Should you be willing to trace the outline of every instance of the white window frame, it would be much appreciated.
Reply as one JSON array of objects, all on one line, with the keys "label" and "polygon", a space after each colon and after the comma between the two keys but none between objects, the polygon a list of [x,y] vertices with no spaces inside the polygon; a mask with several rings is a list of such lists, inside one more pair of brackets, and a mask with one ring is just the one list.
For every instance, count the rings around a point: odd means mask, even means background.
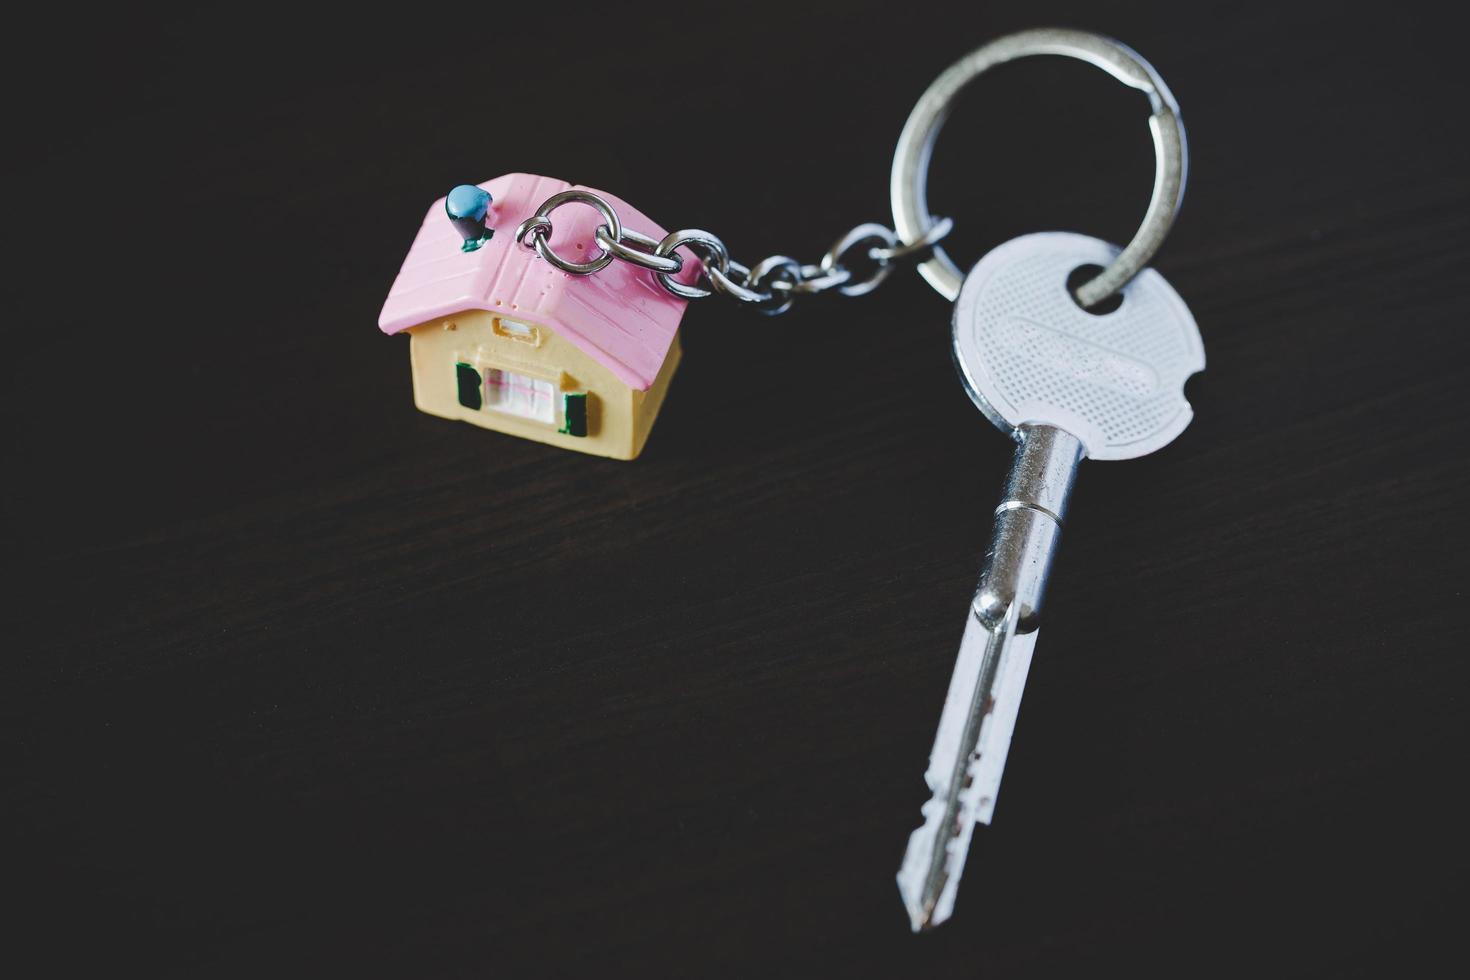
[{"label": "white window frame", "polygon": [[558,398],[560,386],[556,380],[504,367],[487,366],[482,369],[483,401],[485,408],[503,415],[544,424],[557,425],[561,411]]}]

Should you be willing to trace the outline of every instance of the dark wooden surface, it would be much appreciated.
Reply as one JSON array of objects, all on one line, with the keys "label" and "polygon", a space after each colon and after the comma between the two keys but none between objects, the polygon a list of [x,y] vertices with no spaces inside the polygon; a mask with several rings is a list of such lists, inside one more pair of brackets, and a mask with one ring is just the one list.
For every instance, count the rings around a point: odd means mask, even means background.
[{"label": "dark wooden surface", "polygon": [[[168,976],[1269,976],[1421,975],[1463,928],[1466,621],[1467,162],[1461,57],[1446,26],[1401,4],[1355,19],[1338,7],[1077,3],[670,8],[655,17],[543,4],[306,20],[268,15],[54,22],[16,31],[8,202],[17,245],[6,280],[3,711],[6,944],[22,975],[75,975],[81,963]],[[1001,32],[1049,22],[1120,36],[1156,63],[1184,105],[1194,162],[1184,215],[1157,262],[1200,320],[1210,368],[1189,385],[1197,420],[1154,458],[1084,467],[994,827],[978,832],[954,921],[931,936],[910,936],[892,877],[925,795],[921,775],[1010,448],[969,406],[952,374],[945,303],[912,275],[863,300],[818,300],[771,322],[710,300],[686,315],[686,358],[642,460],[603,462],[441,421],[412,409],[406,340],[380,336],[374,318],[427,203],[454,183],[527,169],[615,190],[667,225],[710,227],[747,260],[776,251],[812,257],[857,220],[886,219],[890,150],[914,97],[954,57]],[[968,261],[1016,233],[1061,228],[1126,239],[1147,199],[1151,162],[1141,99],[1086,66],[1043,61],[1009,68],[974,89],[940,144],[932,201],[961,222],[953,251]]]}]

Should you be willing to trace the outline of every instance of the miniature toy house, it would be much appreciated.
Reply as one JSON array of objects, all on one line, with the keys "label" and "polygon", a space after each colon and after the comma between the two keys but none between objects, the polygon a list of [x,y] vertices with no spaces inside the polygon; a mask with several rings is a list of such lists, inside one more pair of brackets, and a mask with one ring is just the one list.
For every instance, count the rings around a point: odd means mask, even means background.
[{"label": "miniature toy house", "polygon": [[[455,197],[441,198],[430,208],[381,312],[379,325],[384,334],[409,333],[416,407],[427,413],[566,448],[621,459],[634,459],[644,446],[680,356],[677,330],[686,303],[663,289],[649,272],[618,261],[587,277],[565,274],[514,239],[515,228],[550,196],[571,186],[565,181],[513,173],[479,185],[488,195],[488,206],[468,218],[454,216]],[[600,254],[593,233],[602,219],[593,208],[571,204],[555,211],[549,243],[558,254],[577,260]],[[619,198],[596,191],[614,207],[625,224],[657,239],[666,233]],[[465,232],[466,222],[481,222],[478,235]]]}]

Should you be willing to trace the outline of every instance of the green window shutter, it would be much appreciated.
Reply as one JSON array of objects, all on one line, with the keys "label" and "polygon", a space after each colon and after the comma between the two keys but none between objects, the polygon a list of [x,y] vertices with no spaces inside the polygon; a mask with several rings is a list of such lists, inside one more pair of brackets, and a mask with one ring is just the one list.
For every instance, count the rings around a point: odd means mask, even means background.
[{"label": "green window shutter", "polygon": [[583,392],[563,394],[563,424],[559,431],[562,433],[584,438],[587,434],[587,394]]},{"label": "green window shutter", "polygon": [[482,406],[481,381],[480,374],[477,368],[467,363],[456,362],[456,377],[459,403],[463,406],[478,411]]}]

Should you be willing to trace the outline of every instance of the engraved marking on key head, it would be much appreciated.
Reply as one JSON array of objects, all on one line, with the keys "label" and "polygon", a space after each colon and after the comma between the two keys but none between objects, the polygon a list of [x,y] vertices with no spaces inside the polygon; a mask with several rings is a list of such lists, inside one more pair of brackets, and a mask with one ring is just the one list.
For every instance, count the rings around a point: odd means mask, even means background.
[{"label": "engraved marking on key head", "polygon": [[1173,440],[1193,417],[1183,392],[1186,379],[1206,366],[1198,327],[1181,298],[1159,273],[1147,268],[1123,289],[1121,307],[1101,316],[1080,309],[1067,290],[1067,277],[1081,265],[1107,266],[1119,249],[1101,240],[1073,233],[1048,232],[1019,237],[987,253],[965,279],[954,310],[954,354],[968,393],[991,421],[1007,433],[1026,422],[1059,426],[1079,439],[1092,459],[1125,459],[1149,454]]}]

